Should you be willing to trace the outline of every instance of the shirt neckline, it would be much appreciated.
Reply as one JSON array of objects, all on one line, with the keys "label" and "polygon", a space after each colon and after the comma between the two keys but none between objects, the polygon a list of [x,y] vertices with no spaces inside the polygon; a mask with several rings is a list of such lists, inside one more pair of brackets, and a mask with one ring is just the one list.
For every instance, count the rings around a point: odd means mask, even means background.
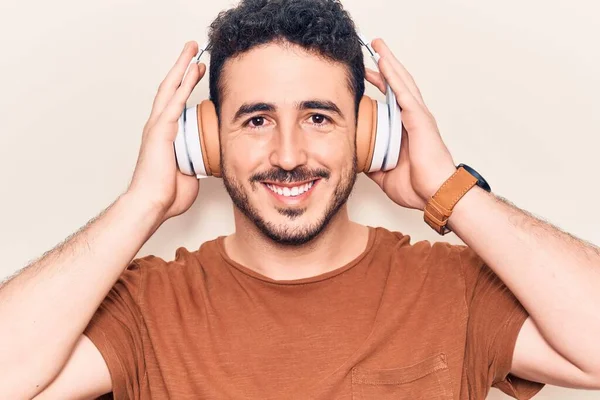
[{"label": "shirt neckline", "polygon": [[219,253],[223,260],[228,264],[244,274],[256,279],[272,284],[283,285],[299,285],[315,283],[330,279],[347,271],[359,263],[373,248],[378,236],[378,230],[374,227],[368,226],[368,240],[364,250],[359,255],[349,262],[342,266],[333,270],[315,276],[290,280],[275,280],[257,272],[235,261],[228,256],[225,250],[224,243],[225,236],[221,236],[217,237],[216,242]]}]

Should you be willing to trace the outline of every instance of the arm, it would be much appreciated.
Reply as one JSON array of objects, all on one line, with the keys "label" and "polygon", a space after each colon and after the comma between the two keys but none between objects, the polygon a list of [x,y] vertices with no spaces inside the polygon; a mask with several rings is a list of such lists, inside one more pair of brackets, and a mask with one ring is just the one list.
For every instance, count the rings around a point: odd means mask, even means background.
[{"label": "arm", "polygon": [[464,196],[456,206],[449,222],[454,232],[481,257],[492,270],[497,274],[530,314],[530,319],[524,325],[518,337],[513,359],[513,373],[524,378],[564,386],[586,388],[600,388],[600,302],[600,250],[520,210],[506,201],[475,187]]},{"label": "arm", "polygon": [[127,194],[119,198],[108,210],[70,239],[24,270],[0,289],[0,343],[5,344],[0,351],[0,374],[3,378],[0,385],[0,398],[19,398],[30,397],[44,388],[60,371],[95,311],[130,261],[160,223],[160,216],[158,212]]},{"label": "arm", "polygon": [[[600,260],[600,250],[536,219],[475,186],[458,202],[448,224],[462,240],[474,250],[499,277],[526,309],[530,316],[521,329],[515,348],[512,366],[514,374],[530,380],[569,387],[600,388]],[[456,170],[456,164],[441,137],[435,119],[429,111],[413,78],[382,40],[377,39],[371,44],[381,57],[378,63],[381,73],[367,69],[365,78],[385,93],[385,79],[393,90],[401,108],[404,131],[398,166],[390,171],[378,171],[369,175],[395,203],[404,207],[423,210],[426,203]]]},{"label": "arm", "polygon": [[185,70],[197,50],[197,43],[188,43],[178,60],[159,87],[149,119],[144,128],[139,156],[132,180],[126,193],[97,218],[91,222],[78,233],[31,265],[25,268],[15,277],[0,287],[0,399],[29,399],[40,393],[60,373],[94,313],[131,260],[150,236],[165,220],[185,212],[193,203],[198,193],[198,181],[196,177],[183,175],[177,169],[173,146],[177,130],[177,121],[191,92],[205,71],[205,65],[193,65],[182,82]]},{"label": "arm", "polygon": [[76,345],[67,362],[57,376],[43,391],[33,398],[33,400],[57,400],[61,399],[80,400],[95,399],[104,394],[111,392],[111,377],[107,365],[98,349],[94,345],[87,336],[81,335]]}]

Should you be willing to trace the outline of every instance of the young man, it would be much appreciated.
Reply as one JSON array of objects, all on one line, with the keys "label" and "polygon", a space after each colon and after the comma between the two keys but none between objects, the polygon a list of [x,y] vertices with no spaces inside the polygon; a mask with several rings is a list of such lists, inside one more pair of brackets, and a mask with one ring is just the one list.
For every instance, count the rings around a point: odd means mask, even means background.
[{"label": "young man", "polygon": [[[198,179],[178,173],[172,145],[188,95],[205,72],[205,65],[194,66],[181,84],[186,67],[198,49],[190,42],[159,88],[144,134],[138,161],[129,190],[80,232],[0,288],[0,398],[25,399],[94,398],[112,391],[115,399],[224,399],[484,399],[492,385],[521,400],[532,397],[545,383],[580,388],[600,388],[600,251],[522,212],[478,186],[463,168],[457,168],[413,80],[382,40],[373,41],[382,74],[366,69],[352,22],[338,2],[322,0],[247,1],[222,14],[211,25],[210,95],[219,116],[222,178],[235,206],[235,233],[207,242],[192,252],[180,247],[173,262],[150,256],[131,261],[141,246],[164,221],[188,210],[198,194]],[[421,242],[413,244],[401,233],[359,225],[348,219],[346,202],[356,178],[357,165],[355,137],[358,106],[366,79],[384,91],[384,77],[398,98],[405,129],[400,161],[394,170],[369,174],[397,205],[426,211],[432,227],[452,229],[468,246]],[[470,182],[444,212],[435,209],[460,182]]]}]

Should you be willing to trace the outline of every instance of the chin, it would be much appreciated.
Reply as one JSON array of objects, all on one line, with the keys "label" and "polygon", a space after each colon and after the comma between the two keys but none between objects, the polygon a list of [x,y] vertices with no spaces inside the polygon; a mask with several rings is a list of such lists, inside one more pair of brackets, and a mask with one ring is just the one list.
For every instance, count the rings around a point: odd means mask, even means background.
[{"label": "chin", "polygon": [[[311,210],[312,207],[275,207],[267,209],[264,205],[262,210],[257,208],[255,213],[245,214],[258,227],[262,234],[279,244],[295,246],[306,244],[318,236],[325,228],[331,219],[326,209],[316,210]],[[317,204],[328,204],[328,202],[321,202]]]},{"label": "chin", "polygon": [[326,226],[328,221],[317,221],[311,223],[307,221],[298,221],[294,222],[290,221],[272,221],[260,219],[253,221],[263,234],[278,244],[290,246],[299,246],[308,243],[317,237],[323,230]]},{"label": "chin", "polygon": [[346,202],[353,188],[356,177],[355,169],[347,168],[337,180],[328,170],[299,168],[292,171],[286,171],[279,169],[255,174],[248,178],[248,186],[243,185],[234,174],[230,174],[222,163],[222,174],[225,187],[235,206],[245,217],[255,225],[264,236],[281,245],[298,246],[308,243],[320,235]]}]

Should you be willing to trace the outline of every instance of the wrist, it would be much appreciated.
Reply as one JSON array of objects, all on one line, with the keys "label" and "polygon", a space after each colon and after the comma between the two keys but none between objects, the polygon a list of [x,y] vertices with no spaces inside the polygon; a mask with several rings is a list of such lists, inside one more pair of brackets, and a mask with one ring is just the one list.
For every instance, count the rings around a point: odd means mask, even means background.
[{"label": "wrist", "polygon": [[143,219],[151,223],[156,229],[166,220],[166,212],[162,206],[151,202],[139,195],[133,192],[127,191],[119,196],[116,202],[122,207],[133,213],[139,214]]},{"label": "wrist", "polygon": [[430,180],[433,182],[428,185],[425,189],[418,193],[423,202],[423,209],[420,211],[424,211],[424,207],[430,200],[438,191],[447,180],[456,172],[457,168],[455,167],[449,167],[442,171],[437,174],[437,178]]},{"label": "wrist", "polygon": [[467,220],[468,215],[476,210],[482,210],[481,206],[487,201],[494,196],[494,195],[477,186],[474,186],[459,200],[448,220],[448,226],[453,232],[457,232],[457,226],[459,226],[461,221]]},{"label": "wrist", "polygon": [[[489,186],[485,180],[475,171],[471,167],[461,164],[455,171],[450,178],[445,181],[436,192],[428,201],[424,210],[424,220],[428,225],[441,235],[443,235],[453,230],[450,223],[450,218],[455,214],[457,206],[459,210],[458,215],[461,215],[460,210],[468,209],[469,199],[477,196],[477,191],[480,190],[486,193],[490,190]],[[472,188],[476,188],[474,192]]]}]

